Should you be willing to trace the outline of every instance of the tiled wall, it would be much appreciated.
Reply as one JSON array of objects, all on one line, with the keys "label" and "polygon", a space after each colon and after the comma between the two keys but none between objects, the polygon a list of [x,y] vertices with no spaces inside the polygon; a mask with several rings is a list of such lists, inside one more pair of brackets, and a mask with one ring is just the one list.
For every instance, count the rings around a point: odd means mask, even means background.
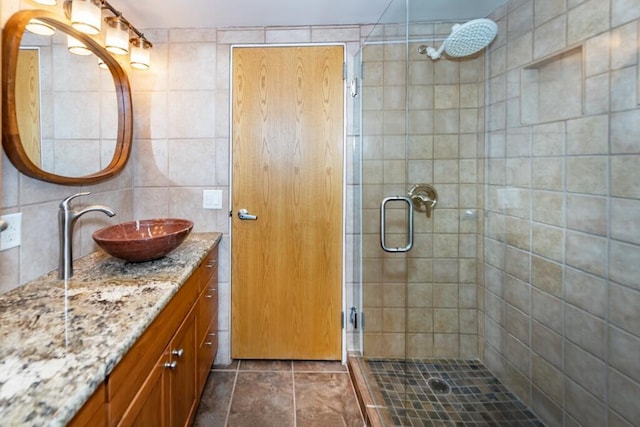
[{"label": "tiled wall", "polygon": [[[75,256],[80,256],[96,250],[90,232],[107,224],[138,218],[173,216],[193,219],[195,232],[218,231],[224,233],[220,253],[220,344],[218,363],[229,360],[230,287],[229,206],[229,150],[230,48],[232,44],[299,43],[345,43],[348,67],[352,69],[353,56],[358,50],[361,34],[368,27],[352,26],[222,29],[193,29],[145,30],[145,35],[153,42],[152,67],[147,71],[129,70],[134,106],[134,141],[132,157],[123,174],[105,183],[92,186],[70,187],[53,185],[27,178],[18,173],[3,154],[2,205],[4,213],[23,212],[23,244],[18,248],[0,252],[0,293],[57,268],[58,248],[57,205],[65,196],[80,191],[91,191],[95,193],[77,203],[101,203],[112,207],[118,214],[114,218],[86,215],[76,225]],[[205,188],[223,190],[223,210],[202,209],[202,192]],[[28,3],[2,1],[4,20],[21,7],[32,7]],[[353,286],[352,272],[350,268],[346,275],[350,291],[345,294],[350,300]],[[352,109],[347,108],[348,140],[352,141],[351,121]],[[349,199],[353,193],[352,184],[353,174],[350,167],[347,171]],[[347,265],[354,266],[349,250]],[[348,245],[353,246],[353,237],[347,237]]]},{"label": "tiled wall", "polygon": [[483,358],[489,368],[508,384],[549,425],[632,425],[640,420],[640,267],[640,164],[638,76],[638,47],[640,2],[628,0],[513,0],[492,15],[499,22],[500,32],[489,53],[485,206],[484,261],[485,340]]},{"label": "tiled wall", "polygon": [[[421,44],[439,44],[442,37],[450,31],[452,23],[440,24],[411,24],[408,56],[404,27],[388,26],[377,29],[363,49],[363,120],[362,133],[363,155],[363,302],[365,318],[364,353],[367,357],[412,358],[441,357],[478,357],[478,319],[476,274],[478,182],[478,144],[483,127],[484,58],[480,56],[462,61],[449,60],[433,61],[417,51]],[[407,255],[385,253],[380,247],[380,203],[384,197],[407,194],[412,185],[425,182],[434,186],[439,196],[438,205],[429,219],[424,212],[414,212],[414,248]],[[406,239],[406,210],[403,204],[389,204],[387,211],[387,244],[394,247],[404,246]]]}]

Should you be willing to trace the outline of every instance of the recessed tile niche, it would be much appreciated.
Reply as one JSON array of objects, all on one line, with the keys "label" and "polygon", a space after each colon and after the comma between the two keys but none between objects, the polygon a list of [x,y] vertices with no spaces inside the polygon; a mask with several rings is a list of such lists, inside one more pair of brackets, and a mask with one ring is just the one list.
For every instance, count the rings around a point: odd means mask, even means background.
[{"label": "recessed tile niche", "polygon": [[521,108],[521,124],[532,124],[545,123],[579,117],[583,114],[583,50],[581,46],[571,48],[529,64],[522,69]]}]

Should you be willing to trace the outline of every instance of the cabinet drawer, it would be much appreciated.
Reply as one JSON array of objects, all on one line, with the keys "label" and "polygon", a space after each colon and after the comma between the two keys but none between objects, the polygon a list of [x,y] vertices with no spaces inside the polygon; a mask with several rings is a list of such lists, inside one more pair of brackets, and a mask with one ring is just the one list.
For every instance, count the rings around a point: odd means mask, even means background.
[{"label": "cabinet drawer", "polygon": [[198,344],[200,345],[205,341],[211,327],[212,323],[215,323],[214,328],[214,332],[217,332],[218,291],[216,279],[212,278],[202,292],[199,298],[198,305],[197,330]]},{"label": "cabinet drawer", "polygon": [[201,273],[200,271],[202,284],[201,291],[206,286],[211,278],[215,277],[217,281],[218,261],[218,246],[217,246],[211,250],[203,261],[200,265]]},{"label": "cabinet drawer", "polygon": [[213,321],[210,329],[208,329],[205,335],[205,339],[201,344],[198,350],[198,359],[197,363],[198,369],[198,391],[201,393],[205,385],[212,365],[213,365],[217,351],[218,342],[217,331],[217,321]]}]

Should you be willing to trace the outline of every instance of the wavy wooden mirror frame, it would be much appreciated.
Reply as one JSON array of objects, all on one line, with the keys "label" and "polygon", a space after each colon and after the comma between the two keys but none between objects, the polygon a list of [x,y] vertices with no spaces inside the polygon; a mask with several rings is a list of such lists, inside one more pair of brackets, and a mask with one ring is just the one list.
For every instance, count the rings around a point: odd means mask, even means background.
[{"label": "wavy wooden mirror frame", "polygon": [[[63,185],[78,185],[89,184],[104,180],[118,174],[126,164],[131,152],[133,120],[131,90],[127,74],[117,61],[93,38],[74,29],[64,17],[45,10],[21,10],[11,16],[4,27],[2,39],[2,141],[5,152],[12,163],[20,172],[32,178]],[[112,160],[104,169],[92,174],[76,177],[72,177],[50,173],[41,169],[31,161],[24,149],[19,131],[16,107],[16,73],[19,49],[26,25],[33,19],[37,19],[75,38],[83,43],[98,57],[102,59],[110,71],[114,81],[118,113],[118,124],[116,144]]]}]

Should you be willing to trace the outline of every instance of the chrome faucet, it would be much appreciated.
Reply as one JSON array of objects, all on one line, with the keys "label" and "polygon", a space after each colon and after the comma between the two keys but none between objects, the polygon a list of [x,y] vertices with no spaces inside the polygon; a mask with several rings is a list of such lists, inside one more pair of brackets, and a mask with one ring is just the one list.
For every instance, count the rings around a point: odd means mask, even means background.
[{"label": "chrome faucet", "polygon": [[80,210],[75,210],[71,208],[70,203],[74,198],[91,194],[90,192],[82,192],[70,196],[66,198],[60,203],[58,215],[60,249],[58,275],[58,279],[69,279],[73,274],[73,256],[72,252],[73,232],[74,225],[78,218],[88,212],[99,211],[104,213],[110,217],[115,216],[115,213],[108,207],[101,205],[92,205]]}]

